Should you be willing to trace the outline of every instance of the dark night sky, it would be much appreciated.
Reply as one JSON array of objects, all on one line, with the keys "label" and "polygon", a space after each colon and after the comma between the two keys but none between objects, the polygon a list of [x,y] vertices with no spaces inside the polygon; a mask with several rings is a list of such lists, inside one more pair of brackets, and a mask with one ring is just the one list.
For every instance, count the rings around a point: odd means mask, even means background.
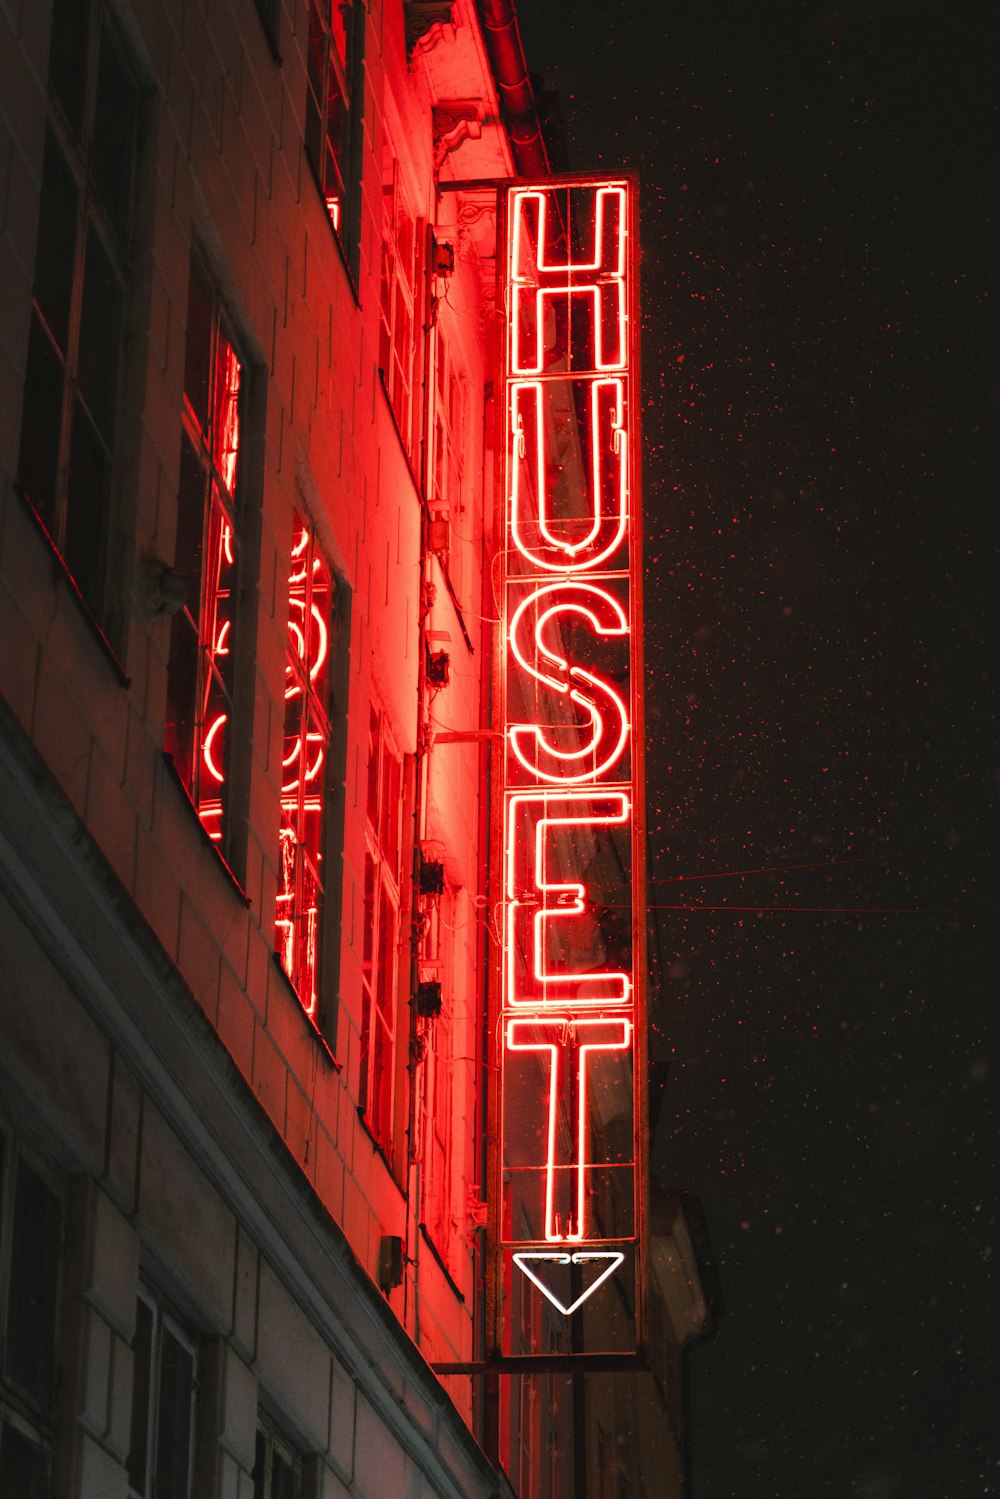
[{"label": "dark night sky", "polygon": [[991,8],[910,0],[828,7],[777,0],[554,6],[547,0],[518,0],[528,62],[560,96],[573,168],[636,168],[642,176],[643,357],[650,845],[667,982],[653,1045],[672,1058],[653,1160],[658,1180],[701,1201],[725,1301],[715,1335],[692,1354],[694,1499],[955,1499],[1000,1493],[997,1230],[1000,926],[997,697],[998,367],[998,34]]}]

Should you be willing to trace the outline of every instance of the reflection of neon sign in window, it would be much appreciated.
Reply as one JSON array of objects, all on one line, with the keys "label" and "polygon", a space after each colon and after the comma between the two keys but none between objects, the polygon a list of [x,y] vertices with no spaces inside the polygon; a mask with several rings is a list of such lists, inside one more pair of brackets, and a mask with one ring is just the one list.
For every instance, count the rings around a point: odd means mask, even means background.
[{"label": "reflection of neon sign in window", "polygon": [[503,643],[500,702],[505,727],[500,838],[503,866],[498,1187],[493,1219],[505,1276],[520,1270],[522,1291],[535,1286],[561,1314],[573,1315],[638,1252],[639,1169],[635,1050],[641,1015],[641,872],[635,828],[637,799],[632,619],[638,586],[631,509],[629,184],[572,181],[508,190],[506,247],[505,545],[502,551]]},{"label": "reflection of neon sign in window", "polygon": [[285,710],[275,947],[307,1013],[315,1017],[317,1005],[318,939],[323,890],[323,827],[325,776],[330,736],[327,702],[333,580],[309,526],[296,514],[289,579],[289,608],[285,679]]},{"label": "reflection of neon sign in window", "polygon": [[226,729],[232,715],[233,667],[232,639],[236,605],[237,545],[236,501],[239,463],[242,366],[227,330],[217,296],[196,258],[191,260],[189,285],[175,567],[189,579],[188,598],[173,620],[168,675],[166,747],[211,839],[222,842],[226,785],[228,778]]}]

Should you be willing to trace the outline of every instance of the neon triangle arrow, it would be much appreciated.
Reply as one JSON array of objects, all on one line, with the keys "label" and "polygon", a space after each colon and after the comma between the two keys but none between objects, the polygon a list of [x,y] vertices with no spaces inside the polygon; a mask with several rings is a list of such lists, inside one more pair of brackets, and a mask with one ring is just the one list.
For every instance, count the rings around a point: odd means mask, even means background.
[{"label": "neon triangle arrow", "polygon": [[[609,1278],[624,1260],[625,1256],[620,1252],[579,1251],[572,1254],[561,1252],[515,1252],[512,1257],[514,1261],[523,1272],[559,1311],[568,1316],[574,1312]],[[581,1264],[591,1261],[605,1261],[609,1262],[594,1281],[569,1305],[565,1305],[529,1266],[528,1261],[553,1263],[558,1265]]]}]

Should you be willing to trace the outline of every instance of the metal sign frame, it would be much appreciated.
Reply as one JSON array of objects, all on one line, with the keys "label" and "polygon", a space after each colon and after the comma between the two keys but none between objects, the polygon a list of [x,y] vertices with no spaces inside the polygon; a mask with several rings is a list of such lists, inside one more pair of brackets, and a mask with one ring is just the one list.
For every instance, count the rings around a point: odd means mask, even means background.
[{"label": "metal sign frame", "polygon": [[484,1369],[631,1368],[647,1359],[646,911],[637,293],[637,183],[631,174],[573,175],[501,184],[498,201],[497,517],[493,581],[499,616],[494,670],[491,862],[491,938],[486,1332]]}]

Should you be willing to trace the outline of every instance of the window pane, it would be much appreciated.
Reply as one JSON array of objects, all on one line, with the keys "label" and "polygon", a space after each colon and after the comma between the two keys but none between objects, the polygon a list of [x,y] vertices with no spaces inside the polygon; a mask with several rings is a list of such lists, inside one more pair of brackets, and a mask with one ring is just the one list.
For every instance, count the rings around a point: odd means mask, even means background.
[{"label": "window pane", "polygon": [[191,1422],[194,1381],[193,1357],[164,1326],[161,1337],[155,1466],[155,1499],[187,1499],[191,1451]]},{"label": "window pane", "polygon": [[387,868],[394,882],[399,882],[399,843],[401,816],[400,793],[400,763],[386,747],[383,757],[383,789],[381,841]]},{"label": "window pane", "polygon": [[319,104],[326,97],[327,43],[319,8],[318,0],[309,0],[308,21],[307,79],[309,90],[315,102],[313,106],[318,114]]},{"label": "window pane", "polygon": [[47,1405],[51,1397],[54,1368],[53,1348],[61,1213],[59,1202],[47,1185],[22,1157],[18,1164],[13,1221],[5,1362],[6,1372],[39,1402]]},{"label": "window pane", "polygon": [[205,709],[200,727],[201,757],[198,779],[197,807],[203,823],[213,841],[221,841],[223,810],[228,774],[228,745],[229,701],[216,672],[208,667],[205,677]]},{"label": "window pane", "polygon": [[375,869],[371,856],[366,853],[365,868],[363,940],[363,959],[362,966],[364,982],[370,987],[372,982],[372,973],[374,942],[375,898]]},{"label": "window pane", "polygon": [[56,533],[56,492],[63,389],[63,368],[46,333],[33,312],[24,393],[19,468],[19,479],[30,501],[50,532]]},{"label": "window pane", "polygon": [[88,233],[78,357],[78,379],[81,390],[95,424],[109,447],[113,441],[117,387],[117,371],[122,315],[122,289],[98,235],[92,225]]},{"label": "window pane", "polygon": [[400,207],[397,215],[396,234],[397,262],[401,284],[410,292],[413,280],[414,232],[414,225],[409,215]]},{"label": "window pane", "polygon": [[214,382],[214,406],[211,439],[213,462],[230,496],[235,494],[239,440],[239,399],[241,376],[241,365],[225,333],[218,330]]},{"label": "window pane", "polygon": [[129,1487],[144,1499],[147,1494],[147,1465],[148,1461],[152,1333],[153,1321],[151,1309],[142,1299],[137,1304],[136,1331],[133,1340],[133,1382],[130,1449],[127,1461]]},{"label": "window pane", "polygon": [[318,870],[322,862],[322,838],[323,790],[326,776],[327,740],[325,724],[314,711],[310,711],[307,722],[307,734],[305,748],[305,781],[302,800],[302,819],[299,832],[299,838]]},{"label": "window pane", "polygon": [[318,938],[322,893],[313,864],[304,856],[301,861],[301,892],[298,915],[298,948],[296,960],[296,983],[303,1006],[309,1014],[314,1014],[317,1006]]},{"label": "window pane", "polygon": [[303,786],[302,770],[303,752],[303,739],[305,728],[305,696],[297,679],[291,678],[291,674],[286,672],[284,738],[282,768],[282,805],[288,810],[291,820],[291,825],[297,829],[298,823],[298,812]]},{"label": "window pane", "polygon": [[393,278],[393,263],[392,252],[388,243],[384,241],[382,249],[382,260],[380,290],[380,309],[381,315],[379,341],[379,366],[388,386],[391,374],[392,345],[391,338]]},{"label": "window pane", "polygon": [[193,792],[194,770],[194,706],[196,701],[199,654],[197,633],[187,611],[183,610],[173,616],[168,675],[167,702],[167,717],[164,748],[173,759],[175,767],[189,792]]},{"label": "window pane", "polygon": [[255,1462],[253,1472],[253,1499],[265,1499],[266,1489],[267,1442],[263,1433],[259,1429],[256,1434],[255,1449]]},{"label": "window pane", "polygon": [[196,625],[200,617],[201,599],[201,577],[206,480],[194,450],[186,434],[182,434],[179,481],[177,530],[175,548],[175,568],[189,578],[186,609]]},{"label": "window pane", "polygon": [[190,265],[186,336],[184,391],[203,433],[208,434],[209,392],[211,372],[212,318],[211,296],[202,278],[196,263],[193,259]]},{"label": "window pane", "polygon": [[128,225],[133,171],[131,151],[135,136],[137,92],[117,48],[106,27],[102,27],[91,155],[91,165],[95,185],[124,250]]},{"label": "window pane", "polygon": [[277,1450],[272,1449],[271,1489],[269,1499],[296,1499],[297,1492],[296,1477],[294,1469],[281,1455]]},{"label": "window pane", "polygon": [[66,562],[83,596],[96,613],[100,613],[103,596],[103,562],[106,555],[106,539],[105,528],[109,504],[110,458],[80,401],[75,399],[67,487],[64,552]]},{"label": "window pane", "polygon": [[377,1015],[374,1020],[373,1033],[372,1094],[369,1112],[371,1126],[376,1137],[387,1151],[391,1148],[392,1094],[393,1081],[392,1076],[393,1051],[391,1034]]},{"label": "window pane", "polygon": [[295,975],[295,942],[296,843],[294,805],[290,812],[283,797],[279,835],[279,863],[277,888],[275,946],[286,973],[294,983]]},{"label": "window pane", "polygon": [[378,831],[379,755],[379,734],[380,726],[378,716],[373,708],[370,715],[367,801],[367,814],[368,820],[374,831]]},{"label": "window pane", "polygon": [[46,140],[36,258],[34,291],[35,299],[53,337],[64,354],[67,346],[76,234],[77,190],[59,146],[50,128]]},{"label": "window pane", "polygon": [[[328,103],[326,126],[326,163],[324,177],[324,186],[328,207],[333,217],[334,202],[338,205],[343,199],[344,193],[341,163],[343,159],[346,131],[346,115],[344,103],[338,87],[331,73],[331,91]],[[339,227],[336,221],[334,227]]]},{"label": "window pane", "polygon": [[236,596],[236,544],[233,526],[227,512],[219,499],[217,488],[213,493],[207,541],[204,642],[227,696],[231,695],[233,670],[233,636]]},{"label": "window pane", "polygon": [[312,556],[310,585],[311,597],[309,618],[305,621],[306,649],[309,666],[309,677],[314,697],[325,711],[327,704],[327,689],[332,628],[331,617],[333,594],[333,581],[328,568],[318,552],[314,551]]},{"label": "window pane", "polygon": [[86,74],[87,40],[89,7],[88,0],[54,0],[49,65],[49,81],[51,90],[61,103],[68,120],[78,137],[82,135]]},{"label": "window pane", "polygon": [[44,1499],[46,1462],[43,1449],[30,1440],[10,1423],[5,1422],[0,1437],[0,1495],[10,1495],[12,1499]]},{"label": "window pane", "polygon": [[330,7],[331,39],[334,57],[339,65],[340,72],[346,75],[347,55],[347,20],[350,7],[349,3],[339,3],[335,0]]},{"label": "window pane", "polygon": [[378,947],[376,986],[376,1002],[378,1010],[386,1019],[387,1024],[391,1025],[393,1005],[393,986],[395,947],[395,911],[384,887],[380,891]]},{"label": "window pane", "polygon": [[322,901],[322,842],[329,722],[325,707],[329,645],[329,611],[333,582],[308,526],[296,514],[289,570],[288,631],[285,678],[285,717],[275,947],[307,1013],[315,1014],[318,999],[317,976],[319,926]]},{"label": "window pane", "polygon": [[238,544],[234,505],[240,435],[241,364],[222,321],[216,298],[195,258],[190,262],[185,359],[185,396],[198,430],[192,434],[186,419],[182,439],[175,566],[190,579],[183,617],[175,616],[168,677],[169,713],[166,742],[211,839],[219,843],[224,836],[229,723],[231,718],[237,600]]}]

